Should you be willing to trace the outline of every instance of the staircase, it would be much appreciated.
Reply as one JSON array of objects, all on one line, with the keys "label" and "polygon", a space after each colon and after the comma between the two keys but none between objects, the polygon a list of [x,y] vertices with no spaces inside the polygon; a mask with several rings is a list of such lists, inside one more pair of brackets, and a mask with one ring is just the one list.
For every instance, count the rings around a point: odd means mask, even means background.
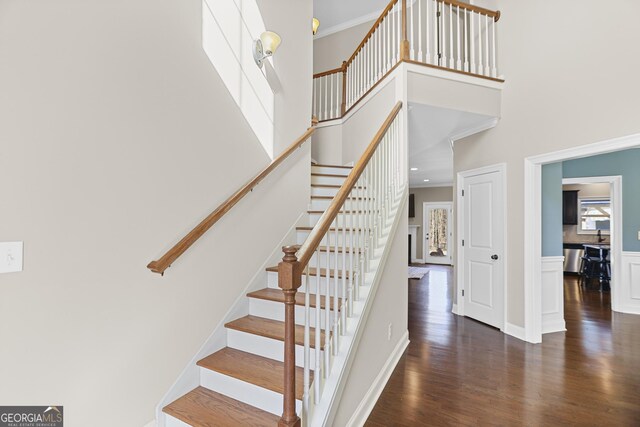
[{"label": "staircase", "polygon": [[[249,315],[234,320],[226,324],[227,346],[197,362],[200,372],[200,386],[165,407],[162,411],[167,415],[166,426],[273,426],[277,424],[282,412],[283,378],[284,377],[283,348],[285,333],[283,292],[278,286],[278,270],[276,266],[267,268],[265,288],[246,294],[249,301]],[[313,165],[311,177],[311,201],[309,213],[309,227],[297,227],[296,244],[303,244],[351,170],[351,167]],[[303,361],[305,288],[303,284],[296,296],[296,348],[298,365]],[[303,393],[303,368],[298,366],[295,388],[297,413],[301,413]],[[315,349],[315,313],[311,314],[311,352],[324,352],[327,339],[325,332],[321,332],[319,349]],[[318,259],[311,259],[308,275],[313,278],[319,273],[324,277],[328,272],[323,268],[318,268]],[[316,290],[313,286],[309,295],[311,311],[317,310]],[[321,258],[334,251],[335,247],[320,247]],[[330,318],[333,319],[335,301],[330,299]],[[321,310],[325,309],[325,300],[320,298]],[[353,250],[350,246],[346,246],[347,251]],[[321,321],[324,328],[325,316]],[[343,306],[340,300],[337,306]]]}]

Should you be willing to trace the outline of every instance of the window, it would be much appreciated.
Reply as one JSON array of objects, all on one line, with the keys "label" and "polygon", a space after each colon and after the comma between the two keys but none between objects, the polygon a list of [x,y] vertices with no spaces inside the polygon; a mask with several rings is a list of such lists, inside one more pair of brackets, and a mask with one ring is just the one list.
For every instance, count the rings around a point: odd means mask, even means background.
[{"label": "window", "polygon": [[597,234],[599,230],[603,234],[609,234],[610,230],[611,202],[609,198],[582,198],[578,200],[579,208],[579,213],[578,234]]}]

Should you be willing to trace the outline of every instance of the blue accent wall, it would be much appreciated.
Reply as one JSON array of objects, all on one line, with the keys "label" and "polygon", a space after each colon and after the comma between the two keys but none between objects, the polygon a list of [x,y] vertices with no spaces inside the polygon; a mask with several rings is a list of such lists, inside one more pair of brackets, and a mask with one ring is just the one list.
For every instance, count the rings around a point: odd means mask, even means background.
[{"label": "blue accent wall", "polygon": [[637,237],[640,230],[640,148],[622,151],[563,162],[562,166],[564,178],[604,176],[622,175],[622,187],[623,223],[622,227],[623,235],[623,251],[629,251],[640,252],[640,242]]},{"label": "blue accent wall", "polygon": [[563,256],[563,232],[562,215],[563,195],[562,190],[563,166],[561,162],[542,166],[542,256]]}]

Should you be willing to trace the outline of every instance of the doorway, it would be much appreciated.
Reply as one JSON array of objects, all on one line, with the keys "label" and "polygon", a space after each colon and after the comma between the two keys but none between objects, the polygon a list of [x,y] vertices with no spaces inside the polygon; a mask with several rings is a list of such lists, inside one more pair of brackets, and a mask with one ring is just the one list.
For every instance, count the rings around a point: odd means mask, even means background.
[{"label": "doorway", "polygon": [[446,202],[436,203],[428,202],[423,202],[423,228],[424,232],[423,253],[424,262],[428,264],[443,264],[450,265],[452,262],[451,242],[452,238],[451,219],[452,215],[452,202]]},{"label": "doorway", "polygon": [[499,165],[458,173],[458,225],[459,241],[458,252],[457,309],[458,313],[503,330],[505,326],[505,311],[506,289],[505,285],[506,269],[506,196],[505,184],[506,164]]}]

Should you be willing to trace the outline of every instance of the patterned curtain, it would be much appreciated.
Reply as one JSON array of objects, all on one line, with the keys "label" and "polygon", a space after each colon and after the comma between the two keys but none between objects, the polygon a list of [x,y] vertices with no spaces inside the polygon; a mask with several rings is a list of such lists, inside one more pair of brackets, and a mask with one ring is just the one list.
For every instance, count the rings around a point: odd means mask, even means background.
[{"label": "patterned curtain", "polygon": [[431,256],[446,256],[448,231],[447,228],[447,209],[433,209],[430,211],[429,224],[429,252]]}]

